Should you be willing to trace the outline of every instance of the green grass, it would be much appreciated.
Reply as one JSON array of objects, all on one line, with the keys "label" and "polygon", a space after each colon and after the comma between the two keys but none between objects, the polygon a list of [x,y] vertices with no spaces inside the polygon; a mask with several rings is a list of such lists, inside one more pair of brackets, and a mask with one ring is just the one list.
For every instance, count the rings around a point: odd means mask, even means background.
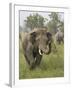
[{"label": "green grass", "polygon": [[63,77],[64,75],[64,47],[62,43],[61,45],[57,45],[57,52],[54,53],[53,51],[52,53],[48,55],[44,55],[40,64],[40,66],[35,68],[36,69],[30,70],[29,69],[29,68],[23,54],[22,49],[20,46],[19,53],[19,79],[23,79],[36,78],[47,78],[51,77],[49,78],[54,77]]}]

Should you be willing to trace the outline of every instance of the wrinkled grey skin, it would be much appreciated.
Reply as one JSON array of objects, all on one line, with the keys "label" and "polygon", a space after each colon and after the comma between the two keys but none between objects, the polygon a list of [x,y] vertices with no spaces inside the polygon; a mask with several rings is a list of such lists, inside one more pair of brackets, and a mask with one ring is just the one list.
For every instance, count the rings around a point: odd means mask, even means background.
[{"label": "wrinkled grey skin", "polygon": [[36,66],[40,64],[42,57],[43,54],[47,54],[51,53],[51,43],[52,37],[51,33],[46,30],[47,29],[42,28],[39,28],[35,29],[30,32],[25,34],[23,40],[22,38],[22,43],[24,54],[25,57],[27,62],[30,67],[30,69],[32,69],[36,67]]},{"label": "wrinkled grey skin", "polygon": [[56,42],[59,44],[63,43],[64,41],[64,35],[62,31],[61,33],[60,29],[55,35]]}]

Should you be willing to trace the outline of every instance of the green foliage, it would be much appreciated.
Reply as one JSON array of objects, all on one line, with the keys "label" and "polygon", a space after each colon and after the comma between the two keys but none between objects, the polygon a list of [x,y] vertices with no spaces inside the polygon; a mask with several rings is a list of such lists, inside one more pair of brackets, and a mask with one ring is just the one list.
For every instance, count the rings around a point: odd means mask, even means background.
[{"label": "green foliage", "polygon": [[[25,21],[24,19],[25,25],[25,26],[24,30],[27,31],[27,29],[31,29],[29,31],[34,29],[35,28],[40,28],[45,27],[49,29],[47,30],[54,34],[56,33],[58,29],[62,31],[63,33],[64,31],[64,22],[65,21],[61,20],[61,18],[60,14],[55,12],[51,12],[48,16],[50,17],[48,18],[46,18],[38,14],[39,13],[34,14],[30,14],[26,19]],[[21,28],[20,27],[20,29],[21,29]]]},{"label": "green foliage", "polygon": [[58,13],[53,12],[49,15],[51,19],[51,20],[55,22],[56,24],[59,20],[58,15]]},{"label": "green foliage", "polygon": [[33,14],[35,15],[31,15],[27,17],[27,20],[25,20],[26,24],[26,27],[29,27],[31,29],[39,27],[43,27],[44,25],[44,21],[45,23],[44,17],[38,14]]},{"label": "green foliage", "polygon": [[49,55],[44,55],[41,62],[40,66],[35,68],[34,70],[29,70],[29,68],[26,61],[22,51],[22,48],[20,48],[19,53],[19,79],[23,79],[34,78],[42,78],[57,77],[64,77],[64,47],[62,43],[61,45],[57,45],[57,52],[55,53],[53,52]]},{"label": "green foliage", "polygon": [[64,32],[64,22],[60,21],[60,25],[59,29],[63,32]]},{"label": "green foliage", "polygon": [[50,32],[51,31],[54,35],[56,33],[59,28],[60,30],[64,31],[64,26],[63,21],[61,21],[58,13],[54,12],[53,12],[49,15],[50,19],[50,20],[47,24],[47,26]]}]

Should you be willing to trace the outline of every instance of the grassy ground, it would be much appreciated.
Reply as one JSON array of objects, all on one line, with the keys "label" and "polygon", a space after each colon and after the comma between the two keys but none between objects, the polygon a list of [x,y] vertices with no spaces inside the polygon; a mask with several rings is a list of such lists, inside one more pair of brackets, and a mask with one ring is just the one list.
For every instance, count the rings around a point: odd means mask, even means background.
[{"label": "grassy ground", "polygon": [[41,62],[40,66],[36,68],[33,70],[29,70],[28,66],[24,57],[22,50],[22,49],[20,46],[19,53],[20,51],[19,56],[19,79],[23,79],[36,78],[41,78],[56,77],[63,77],[64,75],[64,47],[62,43],[61,45],[57,45],[57,52],[55,53],[52,52],[50,55],[44,55]]}]

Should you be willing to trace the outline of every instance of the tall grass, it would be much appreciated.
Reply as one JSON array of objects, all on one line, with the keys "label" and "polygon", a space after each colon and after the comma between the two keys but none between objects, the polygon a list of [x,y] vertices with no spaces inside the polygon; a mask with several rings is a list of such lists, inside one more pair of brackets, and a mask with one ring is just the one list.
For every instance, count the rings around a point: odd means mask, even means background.
[{"label": "tall grass", "polygon": [[19,53],[19,79],[23,79],[36,78],[47,78],[51,77],[49,78],[54,77],[63,77],[64,75],[64,46],[62,43],[61,45],[57,45],[57,52],[56,53],[52,52],[50,53],[52,54],[47,55],[43,55],[43,57],[39,67],[34,68],[36,69],[30,70],[29,69],[29,68],[26,61],[22,51],[21,45],[20,44]]}]

